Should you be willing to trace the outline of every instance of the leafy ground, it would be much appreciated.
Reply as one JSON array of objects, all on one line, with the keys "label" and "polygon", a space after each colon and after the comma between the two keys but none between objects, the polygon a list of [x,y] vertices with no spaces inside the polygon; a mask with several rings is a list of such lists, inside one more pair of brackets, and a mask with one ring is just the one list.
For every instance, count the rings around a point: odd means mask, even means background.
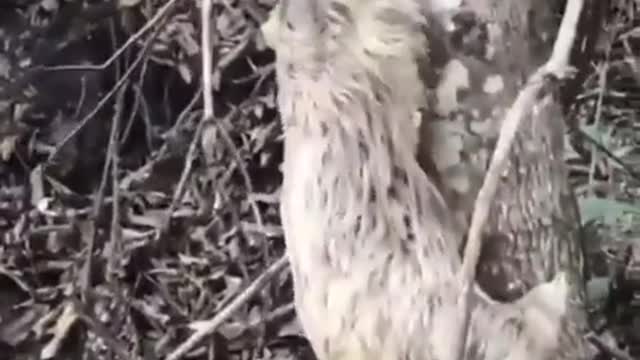
[{"label": "leafy ground", "polygon": [[[190,358],[309,358],[309,352],[294,320],[290,279],[282,270],[283,244],[277,209],[282,151],[279,126],[276,119],[273,56],[257,31],[273,0],[221,1],[214,6],[216,31],[214,35],[214,122],[201,122],[199,11],[191,1],[158,0],[12,1],[0,4],[0,150],[0,350],[11,359],[77,359],[146,358],[163,358],[177,349],[193,334],[216,325],[219,330],[189,352]],[[636,297],[640,281],[640,211],[640,8],[633,0],[613,0],[614,11],[602,33],[591,75],[575,102],[566,155],[586,228],[585,242],[589,250],[589,268],[595,274],[589,285],[598,335],[612,349],[620,348],[640,357],[640,303]],[[257,280],[267,285],[253,296],[233,301]],[[229,306],[238,310],[227,316]]]}]

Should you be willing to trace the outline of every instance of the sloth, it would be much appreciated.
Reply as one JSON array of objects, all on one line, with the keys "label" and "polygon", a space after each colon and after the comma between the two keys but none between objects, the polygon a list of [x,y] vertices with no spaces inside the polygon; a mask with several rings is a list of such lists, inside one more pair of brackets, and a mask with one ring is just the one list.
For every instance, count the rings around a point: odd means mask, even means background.
[{"label": "sloth", "polygon": [[[461,229],[434,175],[418,162],[417,150],[420,139],[420,110],[426,106],[427,87],[420,79],[420,68],[428,58],[429,40],[427,34],[430,4],[416,0],[282,0],[262,29],[266,41],[276,52],[276,79],[278,87],[278,106],[284,134],[283,179],[280,210],[288,257],[291,265],[297,315],[315,353],[320,360],[408,359],[415,360],[454,360],[463,316],[458,303],[463,292],[458,277],[462,261],[459,250],[465,228]],[[558,271],[553,277],[535,285],[515,301],[501,304],[475,284],[471,292],[471,311],[464,352],[465,359],[583,359],[584,351],[577,325],[571,320],[569,302],[572,277]]]}]

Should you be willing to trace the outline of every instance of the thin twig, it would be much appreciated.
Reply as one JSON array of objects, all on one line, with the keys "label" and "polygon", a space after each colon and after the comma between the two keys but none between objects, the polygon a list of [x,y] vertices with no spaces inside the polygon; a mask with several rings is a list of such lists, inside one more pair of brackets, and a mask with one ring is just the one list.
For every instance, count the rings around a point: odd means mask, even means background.
[{"label": "thin twig", "polygon": [[599,336],[594,333],[589,333],[586,337],[589,342],[590,342],[602,352],[607,354],[612,358],[618,360],[632,360],[633,358],[626,352],[614,347],[610,345],[606,342]]},{"label": "thin twig", "polygon": [[625,172],[636,180],[640,182],[640,173],[634,169],[633,165],[629,164],[623,160],[620,156],[616,155],[613,151],[609,149],[599,141],[594,138],[581,129],[576,129],[572,131],[572,132],[593,146],[594,149],[603,153],[614,162],[618,164]]},{"label": "thin twig", "polygon": [[211,49],[212,45],[211,36],[211,14],[212,4],[211,0],[202,0],[201,19],[202,24],[201,35],[202,70],[203,74],[202,93],[204,105],[203,114],[199,124],[190,145],[186,156],[185,165],[182,172],[172,200],[166,212],[165,231],[169,226],[171,217],[178,203],[183,195],[185,185],[192,168],[193,162],[195,158],[198,142],[201,137],[205,124],[214,119],[214,107],[212,93],[212,58]]},{"label": "thin twig", "polygon": [[[604,97],[608,87],[607,78],[609,67],[609,60],[607,57],[607,60],[601,63],[598,67],[598,97],[595,105],[594,126],[596,129],[600,126],[602,119],[602,114],[604,110]],[[588,183],[592,185],[595,181],[595,177],[597,165],[600,161],[600,154],[594,144],[591,145],[592,155],[589,170],[589,176]],[[590,196],[595,196],[594,188],[590,187],[588,191]]]},{"label": "thin twig", "polygon": [[560,78],[565,76],[569,68],[569,61],[570,53],[576,34],[577,26],[583,6],[583,0],[569,0],[566,5],[565,11],[550,59],[532,75],[507,113],[502,123],[498,140],[489,168],[475,203],[461,270],[459,274],[462,287],[462,294],[460,304],[463,317],[457,338],[454,341],[454,350],[457,354],[456,359],[463,359],[470,316],[469,297],[474,280],[482,242],[482,230],[488,219],[493,199],[497,190],[501,174],[505,171],[507,164],[507,158],[519,127],[522,120],[533,108],[536,104],[538,94],[542,91],[548,77],[553,76]]},{"label": "thin twig", "polygon": [[123,360],[143,360],[140,356],[131,353],[127,344],[118,338],[112,335],[112,331],[105,326],[101,321],[97,320],[95,314],[84,304],[79,301],[71,299],[71,301],[74,307],[74,310],[78,317],[86,326],[89,330],[105,343],[118,359]]},{"label": "thin twig", "polygon": [[213,45],[211,37],[212,28],[211,25],[211,18],[212,0],[202,0],[201,19],[202,22],[201,37],[202,67],[203,79],[203,98],[204,106],[203,121],[213,120],[214,112],[212,90],[212,66],[212,47]]},{"label": "thin twig", "polygon": [[61,148],[65,145],[74,137],[92,120],[102,107],[106,105],[109,101],[129,78],[133,72],[144,59],[148,53],[154,40],[157,36],[162,28],[160,25],[150,37],[146,40],[142,49],[137,57],[130,66],[107,94],[105,94],[95,107],[68,133],[66,135],[56,146],[53,152],[49,155],[48,160],[50,161],[57,156]]},{"label": "thin twig", "polygon": [[122,270],[120,261],[122,254],[122,237],[120,205],[119,199],[120,193],[118,178],[119,174],[120,146],[120,141],[119,137],[124,108],[124,97],[127,87],[123,86],[120,90],[115,102],[115,113],[113,117],[107,156],[111,159],[112,209],[110,236],[110,243],[111,251],[109,255],[106,276],[107,281],[110,283],[115,280]]},{"label": "thin twig", "polygon": [[[213,120],[236,160],[248,194],[253,194],[253,187],[251,179],[238,150],[230,135],[224,126],[224,123],[214,118],[212,94],[213,89],[212,84],[212,77],[213,71],[211,50],[213,45],[212,40],[210,35],[212,30],[210,25],[211,11],[211,0],[203,0],[202,7],[202,36],[201,40],[203,72],[203,89],[204,111],[203,118],[207,120]],[[263,234],[264,232],[264,224],[257,203],[249,197],[248,202],[256,222]],[[234,56],[228,55],[220,60],[218,67],[226,66],[225,61],[230,61],[238,56],[241,50],[233,50]],[[240,113],[237,108],[232,110],[229,119],[233,119],[236,113]],[[248,41],[250,32],[246,31],[242,44]],[[248,98],[252,98],[254,94],[253,91]],[[239,44],[235,49],[242,48]]]},{"label": "thin twig", "polygon": [[288,266],[288,260],[286,256],[283,256],[276,261],[262,274],[255,280],[227,306],[223,309],[215,316],[209,320],[200,323],[196,331],[184,342],[170,354],[167,356],[166,360],[177,360],[181,358],[190,350],[195,346],[203,339],[211,334],[223,323],[227,320],[249,300],[269,283],[271,279],[280,274]]},{"label": "thin twig", "polygon": [[162,28],[161,22],[173,7],[177,4],[177,0],[170,0],[160,8],[149,21],[148,21],[119,48],[105,61],[103,63],[96,65],[69,65],[47,66],[42,70],[51,71],[89,70],[104,70],[120,57],[128,47],[132,45],[138,40],[157,23],[158,28]]},{"label": "thin twig", "polygon": [[202,118],[198,125],[195,133],[191,141],[186,155],[183,169],[171,202],[168,207],[165,213],[165,220],[163,223],[162,233],[165,233],[169,228],[170,222],[172,215],[184,193],[185,187],[193,166],[193,163],[196,157],[198,141],[200,138],[206,123]]},{"label": "thin twig", "polygon": [[[98,230],[95,225],[101,216],[104,203],[106,190],[110,173],[118,170],[114,167],[115,155],[119,147],[117,143],[117,138],[119,126],[119,119],[122,115],[124,98],[127,86],[121,86],[118,90],[114,107],[115,111],[112,120],[112,125],[109,138],[109,143],[107,147],[107,153],[98,190],[94,197],[91,220],[94,224],[92,228],[87,247],[86,259],[83,267],[80,284],[83,296],[85,296],[90,284],[93,254],[95,247],[96,238],[98,234]],[[115,255],[111,254],[109,261],[110,265]],[[114,229],[111,229],[113,235]]]}]

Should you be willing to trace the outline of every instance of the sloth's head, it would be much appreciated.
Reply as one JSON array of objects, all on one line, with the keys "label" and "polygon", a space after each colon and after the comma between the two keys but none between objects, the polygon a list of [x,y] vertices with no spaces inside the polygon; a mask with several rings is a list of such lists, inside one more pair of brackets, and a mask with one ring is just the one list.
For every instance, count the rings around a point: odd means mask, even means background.
[{"label": "sloth's head", "polygon": [[266,43],[275,50],[279,59],[300,60],[302,56],[315,56],[309,60],[329,62],[339,54],[361,57],[365,55],[372,57],[397,58],[415,56],[426,51],[426,45],[423,32],[426,22],[423,0],[282,0],[271,10],[268,20],[260,27]]},{"label": "sloth's head", "polygon": [[[390,134],[395,141],[415,144],[416,112],[425,102],[426,97],[424,84],[420,80],[418,63],[427,58],[427,41],[424,31],[427,24],[420,0],[282,0],[272,11],[268,20],[262,27],[262,32],[267,44],[275,49],[280,111],[285,124],[289,119],[301,119],[301,115],[287,112],[292,109],[310,111],[311,107],[293,106],[306,94],[327,114],[327,110],[335,109],[339,118],[350,121],[355,127],[371,126],[363,114],[377,108],[375,115],[385,128],[378,131]],[[345,115],[344,108],[351,110],[352,114]]]}]

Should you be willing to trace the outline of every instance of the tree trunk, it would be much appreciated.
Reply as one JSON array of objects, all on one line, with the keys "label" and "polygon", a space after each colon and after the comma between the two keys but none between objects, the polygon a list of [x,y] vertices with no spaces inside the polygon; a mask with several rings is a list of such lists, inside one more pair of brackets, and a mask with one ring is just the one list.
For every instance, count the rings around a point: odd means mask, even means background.
[{"label": "tree trunk", "polygon": [[[427,162],[424,171],[436,168],[450,203],[459,213],[463,224],[467,223],[497,137],[503,115],[515,99],[518,90],[529,75],[549,58],[559,23],[559,2],[521,1],[496,2],[475,0],[469,2],[470,11],[457,17],[457,28],[445,36],[446,46],[440,45],[432,55],[444,69],[435,89],[440,119],[425,122],[419,160],[431,155],[440,162],[434,166]],[[583,260],[579,236],[580,224],[574,197],[568,185],[567,171],[563,161],[565,122],[559,94],[555,91],[540,101],[537,110],[525,121],[510,155],[508,173],[504,176],[494,204],[485,238],[478,274],[478,283],[497,301],[513,301],[537,285],[550,280],[560,271],[568,271],[571,275],[575,300],[581,304],[584,297]],[[599,1],[588,1],[585,12],[592,27],[601,11]],[[562,94],[563,99],[576,98],[575,87],[567,86]],[[589,48],[581,48],[581,64],[585,64]],[[436,143],[431,139],[445,139]]]}]

